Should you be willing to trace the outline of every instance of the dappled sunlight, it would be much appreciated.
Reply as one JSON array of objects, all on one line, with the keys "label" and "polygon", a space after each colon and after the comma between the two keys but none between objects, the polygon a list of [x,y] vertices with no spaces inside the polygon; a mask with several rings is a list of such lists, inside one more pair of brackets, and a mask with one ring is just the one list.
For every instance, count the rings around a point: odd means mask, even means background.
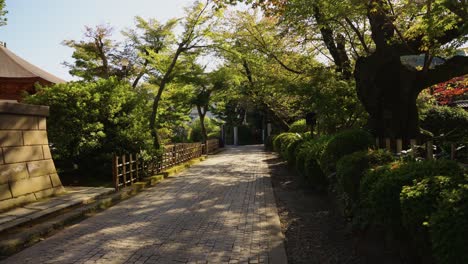
[{"label": "dappled sunlight", "polygon": [[[275,222],[270,220],[277,216],[270,183],[267,165],[261,161],[264,155],[259,147],[249,147],[230,148],[222,154],[215,156],[177,176],[167,179],[160,184],[95,216],[69,228],[58,234],[8,259],[4,263],[40,263],[48,259],[53,259],[60,263],[68,263],[80,260],[100,259],[103,264],[105,260],[120,263],[128,261],[134,256],[147,260],[151,259],[150,263],[166,263],[172,261],[184,262],[210,260],[215,263],[236,259],[240,261],[259,258],[267,259],[271,248],[281,246],[283,241],[270,239],[281,234],[276,234]],[[237,162],[242,156],[242,163]],[[31,258],[34,254],[40,257]]]}]

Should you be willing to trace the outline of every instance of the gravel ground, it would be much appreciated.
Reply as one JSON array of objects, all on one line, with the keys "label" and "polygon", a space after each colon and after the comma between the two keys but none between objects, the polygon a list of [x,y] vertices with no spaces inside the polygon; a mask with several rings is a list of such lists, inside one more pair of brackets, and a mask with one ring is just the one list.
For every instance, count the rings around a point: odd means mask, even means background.
[{"label": "gravel ground", "polygon": [[304,263],[311,264],[318,263],[322,264],[335,263],[380,263],[384,264],[403,263],[398,257],[384,250],[383,244],[377,241],[372,241],[368,238],[364,240],[353,234],[344,218],[334,212],[332,204],[326,194],[302,186],[300,178],[288,167],[286,163],[277,158],[268,161],[272,174],[272,181],[282,228],[285,238],[285,245],[289,264]]}]

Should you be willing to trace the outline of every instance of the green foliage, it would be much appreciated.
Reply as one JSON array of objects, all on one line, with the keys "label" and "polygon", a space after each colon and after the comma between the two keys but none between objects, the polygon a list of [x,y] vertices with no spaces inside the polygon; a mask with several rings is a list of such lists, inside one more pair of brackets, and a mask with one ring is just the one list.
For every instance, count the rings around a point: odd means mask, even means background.
[{"label": "green foliage", "polygon": [[6,5],[5,4],[5,0],[0,0],[0,26],[2,26],[6,25],[7,19],[6,20],[5,16],[8,12],[5,9]]},{"label": "green foliage", "polygon": [[[194,142],[200,142],[203,140],[203,136],[202,136],[200,119],[198,118],[192,122],[190,126],[189,137],[189,141]],[[219,125],[208,117],[205,117],[205,127],[207,131],[208,138],[217,138],[219,137],[220,129]]]},{"label": "green foliage", "polygon": [[466,142],[468,139],[468,112],[462,108],[442,106],[435,106],[425,111],[422,115],[422,120],[421,125],[424,129],[428,130],[433,133],[437,137],[441,137],[446,140],[452,142]]},{"label": "green foliage", "polygon": [[325,149],[320,161],[321,167],[324,173],[328,175],[336,171],[336,164],[340,158],[344,156],[352,153],[358,151],[365,150],[372,146],[374,141],[370,133],[366,131],[358,129],[353,130],[349,130],[341,132],[333,136],[333,137],[327,145],[326,149]]},{"label": "green foliage", "polygon": [[388,151],[379,149],[380,150],[368,150],[356,152],[345,156],[340,159],[337,164],[337,181],[340,190],[342,190],[346,196],[353,203],[357,202],[359,198],[359,188],[361,179],[368,169],[373,167],[390,163],[394,159],[392,154]]},{"label": "green foliage", "polygon": [[[149,109],[144,92],[139,93],[133,90],[127,83],[121,82],[114,78],[106,80],[102,79],[91,83],[78,82],[71,82],[63,84],[58,84],[51,87],[38,88],[38,93],[25,99],[26,103],[45,105],[50,106],[50,115],[48,121],[48,135],[53,148],[54,159],[72,162],[79,165],[88,164],[92,167],[100,167],[99,158],[107,159],[112,152],[123,153],[127,152],[134,153],[152,146],[151,139],[148,129],[147,116]],[[110,167],[107,173],[111,172]]]},{"label": "green foliage", "polygon": [[298,147],[296,157],[296,168],[300,174],[302,174],[307,181],[311,184],[315,186],[322,186],[326,184],[327,180],[325,175],[321,169],[320,164],[320,160],[325,148],[331,139],[331,137],[327,136],[323,136],[321,137],[312,139],[304,142]]},{"label": "green foliage", "polygon": [[294,165],[295,163],[296,156],[297,150],[304,141],[304,138],[302,137],[297,137],[290,143],[289,143],[283,151],[284,158],[288,161],[289,164]]},{"label": "green foliage", "polygon": [[84,35],[85,39],[80,41],[70,40],[63,41],[63,45],[70,47],[74,50],[72,56],[75,62],[71,63],[65,62],[64,64],[70,69],[69,73],[74,76],[76,76],[88,81],[95,80],[99,78],[108,78],[111,76],[119,76],[123,77],[125,73],[121,71],[120,63],[122,58],[117,49],[118,45],[115,41],[111,39],[113,29],[107,25],[99,25],[94,28],[86,26]]},{"label": "green foliage", "polygon": [[274,146],[275,150],[279,153],[282,158],[287,159],[288,159],[288,149],[289,145],[293,143],[302,139],[302,138],[299,134],[295,133],[291,133],[287,132],[288,133],[284,133],[280,134],[276,139],[275,137]]},{"label": "green foliage", "polygon": [[468,263],[468,253],[465,246],[468,245],[468,185],[466,179],[463,184],[459,184],[456,188],[444,190],[440,195],[442,197],[441,200],[437,206],[437,210],[430,218],[430,233],[434,257],[438,263],[442,264],[463,263]]},{"label": "green foliage", "polygon": [[305,133],[309,131],[307,124],[305,119],[301,119],[301,120],[296,121],[292,124],[290,126],[289,132],[294,133]]},{"label": "green foliage", "polygon": [[430,222],[430,218],[437,208],[437,204],[441,197],[440,196],[443,191],[453,189],[461,179],[447,176],[435,176],[433,177],[427,177],[420,180],[413,180],[412,185],[403,186],[400,196],[400,200],[402,216],[402,222],[403,226],[409,233],[411,238],[414,242],[420,256],[423,257],[429,254],[431,249],[429,236]]},{"label": "green foliage", "polygon": [[364,218],[374,225],[384,226],[395,232],[402,231],[402,219],[400,203],[400,194],[404,185],[411,185],[415,179],[417,181],[422,179],[442,175],[456,179],[462,179],[463,175],[463,170],[456,162],[447,160],[430,160],[421,162],[396,163],[372,170],[365,175],[361,183],[360,190],[361,207],[363,210]]},{"label": "green foliage", "polygon": [[284,138],[288,136],[290,134],[295,134],[293,133],[282,133],[273,138],[273,149],[274,151],[279,153],[281,150],[281,146],[283,139]]}]

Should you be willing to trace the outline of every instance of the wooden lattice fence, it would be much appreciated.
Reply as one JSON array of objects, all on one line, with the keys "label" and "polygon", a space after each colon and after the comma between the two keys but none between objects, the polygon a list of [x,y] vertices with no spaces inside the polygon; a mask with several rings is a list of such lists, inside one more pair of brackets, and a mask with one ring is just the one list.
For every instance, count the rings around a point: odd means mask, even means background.
[{"label": "wooden lattice fence", "polygon": [[159,157],[155,157],[148,161],[143,160],[143,158],[137,154],[114,155],[113,160],[113,180],[115,189],[118,190],[124,187],[129,186],[139,181],[144,177],[154,175],[163,172],[168,169],[177,165],[188,161],[192,159],[200,157],[204,154],[208,154],[216,151],[219,147],[219,139],[211,139],[213,140],[208,140],[206,146],[200,142],[194,143],[183,143],[164,146],[163,152]]}]

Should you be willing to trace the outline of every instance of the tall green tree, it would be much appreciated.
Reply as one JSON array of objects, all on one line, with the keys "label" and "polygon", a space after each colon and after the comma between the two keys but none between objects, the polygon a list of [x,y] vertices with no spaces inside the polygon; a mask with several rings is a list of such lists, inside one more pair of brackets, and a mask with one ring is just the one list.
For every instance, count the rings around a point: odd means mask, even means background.
[{"label": "tall green tree", "polygon": [[[346,51],[348,55],[353,52],[356,58],[353,73],[359,98],[369,115],[369,125],[376,134],[382,136],[411,138],[419,135],[418,116],[416,98],[422,90],[432,85],[468,73],[467,57],[456,56],[452,58],[450,53],[455,48],[466,42],[468,30],[468,8],[465,0],[425,0],[419,1],[389,0],[358,0],[336,1],[315,0],[311,1],[301,0],[284,1],[280,0],[247,0],[243,1],[219,0],[224,3],[241,2],[252,3],[263,8],[300,29],[312,28],[321,32],[322,40],[338,69],[342,63],[333,54],[334,47]],[[420,67],[405,64],[403,56],[424,56],[424,64]],[[431,63],[436,55],[447,58],[443,65],[435,66]],[[314,35],[304,35],[304,39],[313,39]],[[331,42],[327,35],[334,36],[335,44]],[[339,39],[347,41],[342,43]],[[310,31],[304,30],[304,34]],[[339,35],[348,36],[344,38]]]},{"label": "tall green tree", "polygon": [[70,69],[70,74],[81,78],[88,81],[100,78],[108,78],[112,76],[118,76],[123,77],[124,73],[121,63],[122,58],[119,54],[118,48],[118,44],[111,38],[113,29],[108,25],[99,25],[95,27],[85,27],[84,40],[77,41],[75,40],[67,40],[63,41],[63,44],[73,49],[72,57],[75,61],[71,62],[64,62],[64,65]]},{"label": "tall green tree", "polygon": [[164,24],[154,19],[150,19],[146,20],[137,16],[136,19],[136,28],[121,32],[128,38],[127,47],[131,49],[132,53],[132,57],[129,68],[135,72],[135,77],[132,86],[135,88],[142,78],[150,74],[155,75],[159,73],[153,71],[149,64],[150,62],[150,52],[157,54],[167,52],[174,43],[175,37],[173,31],[178,22],[178,19],[170,19]]},{"label": "tall green tree", "polygon": [[149,50],[149,64],[155,69],[155,73],[150,78],[150,82],[158,86],[156,95],[154,96],[149,128],[152,133],[154,140],[154,145],[157,149],[161,145],[156,126],[158,111],[161,99],[166,87],[174,78],[178,68],[180,68],[179,63],[184,55],[191,55],[198,50],[207,46],[207,42],[206,36],[210,34],[213,19],[215,12],[211,7],[210,1],[202,2],[197,1],[192,7],[186,10],[186,16],[180,21],[183,27],[183,31],[174,43],[174,48],[164,52],[157,52],[154,50]]},{"label": "tall green tree", "polygon": [[314,47],[302,46],[300,39],[295,35],[284,35],[283,29],[277,26],[279,21],[274,18],[265,18],[256,13],[248,12],[236,12],[232,17],[228,17],[226,24],[219,36],[220,40],[219,53],[227,62],[230,68],[237,71],[239,75],[243,76],[243,81],[237,88],[237,92],[245,96],[244,100],[249,101],[264,113],[265,118],[273,122],[284,130],[288,130],[289,124],[294,121],[304,117],[309,112],[319,112],[321,132],[333,132],[362,124],[362,111],[353,88],[352,81],[344,79],[330,69],[319,63],[315,58],[317,54]]}]

